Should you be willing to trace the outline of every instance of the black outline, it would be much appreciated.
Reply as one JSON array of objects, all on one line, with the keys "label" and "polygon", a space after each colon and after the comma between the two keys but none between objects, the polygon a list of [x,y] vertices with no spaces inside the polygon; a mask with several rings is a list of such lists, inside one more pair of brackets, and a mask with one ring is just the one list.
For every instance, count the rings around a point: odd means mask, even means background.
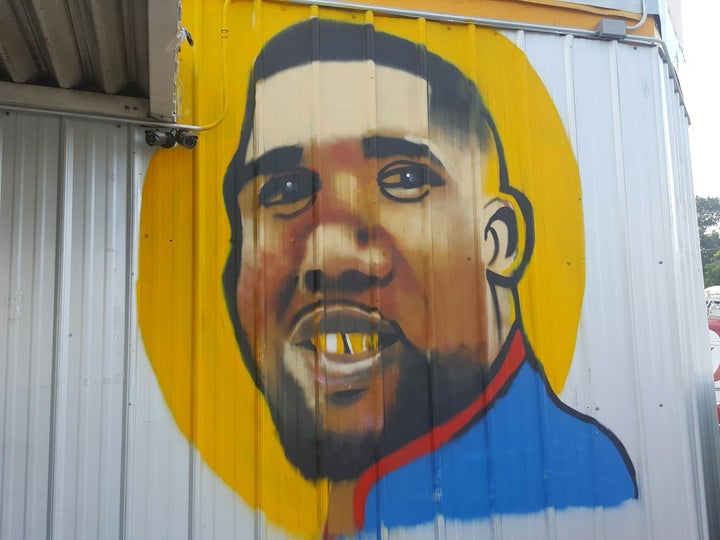
[{"label": "black outline", "polygon": [[[322,182],[318,173],[305,167],[295,167],[274,174],[261,185],[258,191],[258,203],[262,206],[268,208],[276,206],[293,204],[311,198],[316,195],[322,186]],[[294,173],[301,173],[310,179],[311,185],[309,194],[292,201],[278,201],[276,202],[263,200],[263,192],[270,188],[269,185],[278,183],[287,176],[292,176]],[[276,190],[277,194],[281,194],[283,190]],[[274,190],[279,186],[272,186]]]},{"label": "black outline", "polygon": [[[432,91],[429,95],[429,115],[447,130],[456,130],[471,133],[470,122],[479,127],[475,131],[482,149],[486,149],[491,140],[498,155],[500,192],[512,198],[523,216],[525,227],[525,245],[521,246],[508,242],[507,255],[522,248],[522,258],[509,276],[487,271],[487,279],[492,286],[495,314],[500,313],[495,287],[501,287],[512,291],[516,317],[510,336],[516,331],[521,332],[527,351],[527,360],[542,378],[548,396],[560,410],[585,423],[592,424],[610,440],[620,453],[635,486],[635,497],[638,498],[636,471],[622,442],[608,429],[595,419],[564,404],[551,389],[541,365],[534,355],[523,330],[522,319],[516,285],[522,276],[534,249],[534,216],[531,204],[522,192],[510,185],[504,151],[495,123],[484,105],[476,85],[451,64],[417,44],[392,35],[376,31],[371,24],[362,25],[314,18],[296,24],[281,32],[267,42],[256,59],[248,85],[246,105],[238,148],[226,172],[223,189],[226,208],[232,234],[230,251],[222,278],[227,305],[243,360],[257,387],[264,391],[248,338],[240,324],[235,296],[241,261],[242,223],[236,197],[246,182],[262,173],[262,159],[244,164],[253,128],[255,105],[254,89],[257,82],[283,70],[317,61],[353,61],[372,60],[378,65],[399,69],[426,80]],[[483,417],[496,401],[505,395],[516,375],[517,370],[485,410],[458,433],[457,437]],[[520,244],[517,218],[511,222],[498,215],[508,225],[510,237]],[[494,362],[486,374],[487,380],[491,380],[503,362]],[[294,321],[307,310],[324,304],[319,302],[308,306],[293,316]],[[505,358],[509,345],[509,339],[501,349],[498,358]],[[398,335],[405,337],[398,325]]]},{"label": "black outline", "polygon": [[[240,324],[235,297],[235,290],[241,266],[242,222],[237,201],[237,194],[247,182],[261,174],[260,167],[265,165],[261,159],[246,164],[245,159],[252,135],[255,107],[255,87],[257,82],[283,70],[308,64],[313,61],[357,61],[372,60],[378,65],[391,67],[425,79],[432,90],[428,95],[429,116],[446,129],[476,134],[481,149],[487,149],[492,141],[498,155],[500,192],[513,197],[523,216],[526,233],[522,259],[509,277],[487,272],[487,279],[491,284],[510,289],[519,281],[531,256],[534,244],[534,224],[532,207],[522,192],[510,186],[504,152],[494,121],[484,105],[475,83],[471,81],[455,66],[427,50],[424,46],[387,33],[376,31],[372,25],[363,25],[313,18],[294,25],[282,31],[267,42],[256,59],[248,83],[246,104],[238,147],[225,175],[223,189],[225,204],[231,231],[231,247],[222,277],[228,311],[244,361],[257,387],[263,389],[248,339]],[[516,291],[512,291],[516,312],[519,313],[519,301]],[[290,147],[301,153],[301,147]]]},{"label": "black outline", "polygon": [[397,156],[404,156],[410,158],[428,158],[430,162],[444,170],[445,168],[441,161],[430,149],[428,145],[421,143],[416,143],[402,138],[376,135],[369,137],[365,137],[362,142],[363,151],[366,158],[377,158],[379,159]]},{"label": "black outline", "polygon": [[[432,168],[429,164],[421,162],[401,159],[393,161],[380,169],[377,174],[377,183],[382,194],[389,199],[401,203],[410,203],[419,202],[430,194],[432,187],[443,187],[446,183],[440,174]],[[418,196],[407,198],[399,197],[389,192],[387,188],[395,188],[406,189],[402,182],[387,184],[382,181],[412,169],[417,169],[420,174],[422,182],[416,186],[412,186],[412,189],[418,189],[426,186],[428,189]]]}]

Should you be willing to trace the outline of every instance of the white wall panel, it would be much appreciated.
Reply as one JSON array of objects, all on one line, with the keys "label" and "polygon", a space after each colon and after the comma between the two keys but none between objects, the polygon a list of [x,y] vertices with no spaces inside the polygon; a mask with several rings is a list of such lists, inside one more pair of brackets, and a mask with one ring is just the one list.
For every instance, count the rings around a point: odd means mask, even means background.
[{"label": "white wall panel", "polygon": [[59,169],[59,121],[28,116],[22,117],[13,114],[0,117],[0,268],[0,310],[3,322],[0,326],[0,420],[1,424],[0,469],[0,538],[45,538],[48,508],[49,464],[51,446],[52,384],[56,229],[57,219],[57,177]]},{"label": "white wall panel", "polygon": [[[158,387],[152,370],[145,356],[140,341],[135,341],[138,345],[138,355],[132,355],[130,372],[135,374],[131,379],[128,401],[128,426],[126,446],[127,456],[127,485],[126,489],[125,538],[136,538],[181,539],[190,537],[190,495],[192,487],[191,470],[192,449],[183,435],[179,432]],[[139,337],[134,329],[135,338]]]},{"label": "white wall panel", "polygon": [[57,336],[55,444],[53,490],[54,500],[76,500],[79,508],[54,505],[52,522],[54,535],[60,537],[94,538],[116,536],[120,528],[120,498],[121,492],[123,407],[126,302],[127,180],[128,130],[114,126],[72,122],[63,129],[65,174],[61,180],[61,201],[63,215],[59,237],[59,303],[57,313],[61,326]]},{"label": "white wall panel", "polygon": [[[0,312],[8,323],[0,325],[2,429],[1,463],[0,538],[118,538],[123,533],[128,483],[127,462],[130,418],[125,403],[130,386],[137,387],[134,375],[137,330],[132,306],[134,245],[139,198],[137,190],[149,157],[136,130],[123,125],[70,120],[11,112],[0,117],[1,162],[0,191],[0,283]],[[162,489],[162,499],[173,500],[168,489]],[[155,384],[148,372],[144,384]]]},{"label": "white wall panel", "polygon": [[[174,423],[144,352],[137,325],[135,291],[141,186],[150,155],[137,129],[111,124],[12,113],[0,117],[0,538],[25,539],[48,538],[281,538],[285,534],[249,508],[206,464]],[[641,498],[614,509],[549,510],[530,516],[503,516],[479,523],[438,522],[418,530],[393,533],[392,538],[597,538],[709,538],[717,530],[718,442],[703,306],[699,253],[687,147],[687,118],[656,49],[560,36],[508,32],[508,37],[524,50],[555,101],[578,160],[582,184],[586,253],[586,288],[573,365],[561,398],[573,408],[597,418],[623,441],[637,470]]]},{"label": "white wall panel", "polygon": [[[711,476],[708,486],[713,490],[716,482],[714,411],[708,394],[710,376],[704,339],[697,331],[706,325],[695,293],[701,290],[701,272],[694,239],[696,223],[687,149],[687,118],[676,89],[669,79],[667,68],[652,49],[578,39],[507,32],[508,37],[524,50],[552,96],[577,154],[582,180],[586,243],[586,291],[575,357],[562,397],[568,404],[597,418],[612,429],[624,443],[638,469],[643,518],[633,522],[604,521],[602,537],[654,538],[703,537],[707,534],[703,475]],[[676,513],[679,500],[685,507],[681,518],[670,523],[659,517]],[[697,470],[704,454],[707,472]],[[631,408],[619,396],[629,397],[636,406]]]}]

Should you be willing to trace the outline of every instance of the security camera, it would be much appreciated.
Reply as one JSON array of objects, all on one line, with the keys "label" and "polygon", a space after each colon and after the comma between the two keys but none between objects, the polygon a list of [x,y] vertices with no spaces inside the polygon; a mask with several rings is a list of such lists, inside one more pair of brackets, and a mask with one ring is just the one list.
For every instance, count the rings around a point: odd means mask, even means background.
[{"label": "security camera", "polygon": [[182,146],[187,149],[193,149],[197,144],[198,140],[198,136],[183,130],[178,130],[175,134],[175,141]]},{"label": "security camera", "polygon": [[171,148],[175,145],[176,141],[175,137],[172,131],[150,130],[145,130],[145,142],[150,146],[166,148]]}]

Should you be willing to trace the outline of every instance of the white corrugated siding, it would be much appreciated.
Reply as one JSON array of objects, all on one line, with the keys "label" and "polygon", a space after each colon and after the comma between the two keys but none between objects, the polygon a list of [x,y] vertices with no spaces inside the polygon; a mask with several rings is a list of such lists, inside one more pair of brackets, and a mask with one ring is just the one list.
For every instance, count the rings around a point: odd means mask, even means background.
[{"label": "white corrugated siding", "polygon": [[[688,538],[705,535],[705,479],[709,482],[711,500],[717,500],[717,420],[712,403],[707,348],[703,335],[707,323],[701,303],[702,276],[696,243],[697,230],[687,137],[687,119],[676,90],[670,82],[667,68],[653,49],[578,39],[529,36],[517,38],[554,98],[576,149],[582,181],[586,248],[586,290],[576,352],[569,379],[562,396],[567,403],[612,425],[636,464],[645,519],[633,525],[633,533],[617,531],[619,537],[656,538]],[[717,513],[711,503],[713,527],[717,527]],[[633,407],[617,396],[633,396]],[[701,453],[710,461],[702,464]]]},{"label": "white corrugated siding", "polygon": [[[238,538],[282,536],[282,532],[248,509],[205,465],[174,425],[142,348],[135,313],[135,277],[141,184],[149,157],[140,132],[126,126],[12,113],[0,117],[0,539],[67,538]],[[587,268],[586,291],[574,363],[562,398],[574,408],[597,417],[624,442],[638,471],[641,499],[618,509],[551,511],[528,517],[504,516],[476,525],[438,524],[416,531],[419,538],[586,538],[609,539],[626,538],[710,538],[710,530],[717,532],[718,446],[694,206],[687,147],[687,121],[664,64],[654,49],[559,36],[507,33],[528,56],[554,98],[578,157],[583,189]]]},{"label": "white corrugated siding", "polygon": [[130,328],[133,248],[134,190],[144,170],[136,164],[136,150],[143,151],[135,132],[126,126],[59,119],[27,114],[5,113],[1,118],[0,239],[0,311],[3,315],[0,336],[2,422],[0,528],[1,538],[118,538],[123,526],[127,424],[126,399],[129,363],[134,345]]}]

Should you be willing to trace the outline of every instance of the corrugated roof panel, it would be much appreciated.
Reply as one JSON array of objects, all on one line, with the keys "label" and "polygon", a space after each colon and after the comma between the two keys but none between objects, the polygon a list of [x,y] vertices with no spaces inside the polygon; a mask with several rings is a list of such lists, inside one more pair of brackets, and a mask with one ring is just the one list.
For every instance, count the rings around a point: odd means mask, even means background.
[{"label": "corrugated roof panel", "polygon": [[19,23],[12,5],[8,2],[2,1],[0,5],[0,21],[9,21],[3,25],[3,37],[0,41],[0,78],[8,78],[14,81],[23,83],[38,79],[40,75],[40,71],[30,49],[26,44],[26,39],[23,33],[23,28]]},{"label": "corrugated roof panel", "polygon": [[[23,64],[12,72],[5,73],[15,82],[31,82],[57,86],[61,88],[81,88],[97,90],[111,94],[121,92],[134,83],[129,77],[127,57],[137,58],[136,42],[128,37],[125,28],[134,29],[134,25],[147,28],[146,4],[144,0],[135,0],[123,8],[123,2],[94,1],[90,2],[59,2],[44,0],[33,0],[26,2],[3,0],[0,3],[6,25],[19,31],[2,34],[0,41],[8,50],[6,57]],[[124,19],[124,14],[131,8],[134,21]],[[15,52],[24,49],[27,53],[24,60]],[[35,74],[32,78],[18,76],[22,72]],[[141,52],[140,57],[147,57],[147,51]],[[136,96],[139,90],[131,88]],[[147,70],[147,63],[141,69]]]},{"label": "corrugated roof panel", "polygon": [[[0,20],[4,26],[0,38],[0,81],[63,89],[80,90],[111,95],[145,99],[150,105],[144,107],[144,117],[130,106],[125,116],[137,118],[159,118],[172,121],[175,116],[175,81],[178,27],[180,14],[180,0],[156,0],[152,2],[153,23],[149,24],[147,0],[69,0],[65,2],[50,0],[0,0]],[[45,102],[40,94],[31,92],[26,107],[56,110],[58,101],[73,101],[71,96],[56,91],[59,97]],[[0,103],[17,106],[16,93],[6,86],[0,89]],[[117,116],[111,106],[105,113],[109,116]],[[87,114],[102,114],[91,107]],[[150,95],[150,79],[155,91]],[[153,44],[151,49],[148,35],[152,35]],[[154,71],[150,73],[152,62]]]},{"label": "corrugated roof panel", "polygon": [[[92,0],[86,3],[87,9],[71,9],[71,15],[76,24],[74,25],[77,36],[78,48],[82,57],[85,70],[88,74],[87,79],[92,79],[103,93],[115,94],[123,91],[129,83],[127,64],[127,57],[133,55],[134,41],[126,41],[126,34],[124,30],[122,7],[116,3],[99,0]],[[118,48],[118,44],[123,44],[123,48]]]},{"label": "corrugated roof panel", "polygon": [[28,2],[12,1],[17,24],[21,27],[25,43],[29,50],[39,73],[39,78],[36,82],[55,83],[62,88],[75,88],[86,80],[80,55],[76,41],[76,29],[65,4],[46,0],[32,0]]},{"label": "corrugated roof panel", "polygon": [[148,54],[144,51],[148,51],[148,41],[149,23],[147,13],[147,6],[145,0],[132,0],[134,1],[121,2],[123,26],[125,34],[125,42],[128,50],[127,59],[127,66],[129,78],[137,84],[143,95],[148,95],[149,89],[149,75]]}]

